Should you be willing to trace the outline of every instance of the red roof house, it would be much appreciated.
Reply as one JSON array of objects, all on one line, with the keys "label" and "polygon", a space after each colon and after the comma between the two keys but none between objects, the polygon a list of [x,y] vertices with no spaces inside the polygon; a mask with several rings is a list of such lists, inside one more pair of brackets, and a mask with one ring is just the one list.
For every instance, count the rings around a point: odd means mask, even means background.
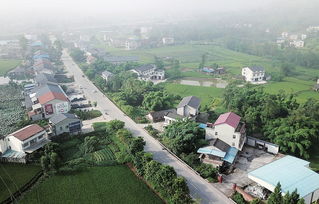
[{"label": "red roof house", "polygon": [[236,129],[240,121],[241,117],[236,114],[232,112],[227,112],[229,113],[225,113],[219,116],[219,118],[215,121],[214,126],[216,126],[222,124],[227,124],[231,126]]}]

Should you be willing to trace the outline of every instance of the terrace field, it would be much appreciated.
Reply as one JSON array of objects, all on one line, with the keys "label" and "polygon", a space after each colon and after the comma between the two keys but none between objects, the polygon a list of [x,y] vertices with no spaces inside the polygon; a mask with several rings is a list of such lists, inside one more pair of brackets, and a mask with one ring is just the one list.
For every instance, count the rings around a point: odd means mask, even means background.
[{"label": "terrace field", "polygon": [[107,167],[94,167],[90,168],[86,171],[72,175],[65,176],[59,175],[54,176],[46,180],[42,183],[35,187],[32,191],[28,193],[21,199],[20,203],[33,204],[40,204],[44,203],[48,204],[52,203],[133,203],[146,204],[150,203],[154,204],[159,203],[163,203],[161,199],[154,193],[126,166],[109,166]]},{"label": "terrace field", "polygon": [[[29,181],[41,170],[41,166],[30,165],[10,164],[5,164],[1,163],[0,166],[0,176],[2,177],[3,181],[0,182],[0,203],[4,200],[10,197],[10,192],[14,193],[15,192],[21,187]],[[4,180],[5,184],[3,182]],[[7,188],[8,186],[9,190]]]},{"label": "terrace field", "polygon": [[8,59],[0,59],[0,76],[4,76],[7,72],[13,69],[21,63],[21,61],[20,60]]}]

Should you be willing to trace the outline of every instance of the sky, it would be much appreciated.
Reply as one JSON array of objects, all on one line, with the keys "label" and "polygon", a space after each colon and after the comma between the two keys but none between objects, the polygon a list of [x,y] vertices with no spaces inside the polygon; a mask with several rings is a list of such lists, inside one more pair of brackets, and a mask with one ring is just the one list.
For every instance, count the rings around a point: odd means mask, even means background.
[{"label": "sky", "polygon": [[[48,25],[67,25],[93,24],[99,22],[118,21],[116,22],[150,20],[156,18],[170,18],[174,20],[181,18],[191,18],[203,14],[209,14],[212,18],[220,13],[242,12],[243,13],[268,7],[273,3],[279,1],[289,1],[287,0],[0,0],[0,22],[1,28],[5,33],[12,29],[25,28],[35,26],[42,27]],[[292,2],[296,0],[289,0]]]}]

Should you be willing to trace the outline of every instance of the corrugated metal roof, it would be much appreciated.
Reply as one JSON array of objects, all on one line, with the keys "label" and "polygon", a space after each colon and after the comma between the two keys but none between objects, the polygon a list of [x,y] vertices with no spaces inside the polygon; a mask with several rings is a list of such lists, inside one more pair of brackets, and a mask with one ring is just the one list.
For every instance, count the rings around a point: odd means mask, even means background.
[{"label": "corrugated metal roof", "polygon": [[198,153],[207,154],[217,156],[222,158],[227,154],[224,152],[220,151],[206,147],[204,148],[199,148],[197,152]]},{"label": "corrugated metal roof", "polygon": [[233,163],[235,159],[238,152],[238,149],[234,147],[230,147],[227,151],[225,157],[224,156],[223,160],[231,164]]},{"label": "corrugated metal roof", "polygon": [[303,197],[319,189],[319,174],[318,174],[307,167],[309,164],[309,162],[292,156],[285,156],[285,157],[270,163],[251,172],[247,175],[252,179],[254,177],[259,179],[275,187],[279,181],[280,182],[283,193],[292,192],[296,189],[300,196]]}]

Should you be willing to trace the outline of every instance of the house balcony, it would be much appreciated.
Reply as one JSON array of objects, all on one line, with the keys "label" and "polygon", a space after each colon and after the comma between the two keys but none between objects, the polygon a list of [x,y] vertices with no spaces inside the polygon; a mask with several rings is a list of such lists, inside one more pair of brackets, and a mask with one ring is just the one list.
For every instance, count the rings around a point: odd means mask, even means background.
[{"label": "house balcony", "polygon": [[50,140],[49,140],[45,138],[41,140],[32,144],[22,150],[27,153],[31,153],[37,150],[38,149],[42,148],[43,146],[50,142]]}]

